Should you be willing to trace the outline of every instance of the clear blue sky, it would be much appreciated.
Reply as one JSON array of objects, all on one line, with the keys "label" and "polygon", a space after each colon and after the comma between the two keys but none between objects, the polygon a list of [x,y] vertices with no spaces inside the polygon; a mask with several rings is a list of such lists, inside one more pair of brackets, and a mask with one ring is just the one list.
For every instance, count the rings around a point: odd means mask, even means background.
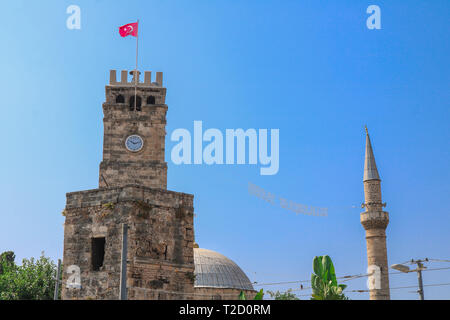
[{"label": "clear blue sky", "polygon": [[[102,152],[103,127],[101,106],[110,69],[134,69],[135,38],[120,38],[117,27],[140,18],[140,70],[164,71],[168,107],[166,151],[169,189],[195,194],[195,238],[201,247],[218,251],[236,261],[253,281],[270,282],[310,279],[313,256],[327,254],[333,259],[338,275],[365,274],[367,266],[364,231],[359,221],[360,205],[363,201],[364,124],[368,125],[382,182],[383,200],[390,215],[387,237],[389,265],[416,258],[450,259],[449,97],[450,91],[448,1],[170,1],[5,1],[0,12],[2,39],[0,83],[2,116],[0,131],[3,146],[0,161],[0,251],[14,250],[19,258],[38,256],[42,250],[53,259],[62,258],[65,193],[96,188]],[[204,128],[269,128],[280,129],[280,170],[276,176],[260,176],[258,165],[174,165],[170,160],[170,152],[175,143],[169,140],[171,132],[179,127],[193,130],[193,120],[202,120]],[[277,195],[299,203],[329,208],[328,217],[298,215],[249,194],[247,188],[249,181]],[[81,7],[81,30],[68,30],[66,9],[71,3]],[[368,30],[366,9],[371,3],[381,7],[381,30]],[[450,270],[424,272],[425,284],[450,283]],[[416,274],[397,274],[390,277],[391,287],[417,285]],[[450,286],[425,287],[425,298],[450,299]],[[392,299],[418,299],[414,289],[391,290]],[[366,289],[365,279],[351,280],[347,290]],[[351,299],[368,299],[368,293],[349,293]],[[428,268],[449,267],[450,263],[429,263]],[[292,286],[266,286],[270,289],[286,289]]]}]

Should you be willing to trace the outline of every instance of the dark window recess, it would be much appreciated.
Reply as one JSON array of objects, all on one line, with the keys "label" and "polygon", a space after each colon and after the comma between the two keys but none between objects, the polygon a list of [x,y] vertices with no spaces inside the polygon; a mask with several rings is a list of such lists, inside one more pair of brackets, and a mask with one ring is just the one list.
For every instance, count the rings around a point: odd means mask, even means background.
[{"label": "dark window recess", "polygon": [[[135,107],[135,99],[134,95],[130,97],[130,106],[129,104],[130,111],[133,111]],[[137,96],[136,103],[136,109],[137,111],[141,111],[141,97],[139,96]]]},{"label": "dark window recess", "polygon": [[124,103],[125,101],[124,96],[122,95],[118,95],[116,98],[116,103]]},{"label": "dark window recess", "polygon": [[102,238],[92,238],[92,267],[94,271],[98,271],[103,266],[105,250],[105,239],[104,237]]},{"label": "dark window recess", "polygon": [[150,105],[155,104],[155,97],[153,96],[148,96],[147,100],[147,104]]}]

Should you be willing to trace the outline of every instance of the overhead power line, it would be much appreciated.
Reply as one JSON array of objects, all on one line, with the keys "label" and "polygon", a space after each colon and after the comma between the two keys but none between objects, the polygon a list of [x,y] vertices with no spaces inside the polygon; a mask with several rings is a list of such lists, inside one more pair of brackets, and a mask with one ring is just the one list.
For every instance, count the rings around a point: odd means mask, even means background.
[{"label": "overhead power line", "polygon": [[[434,259],[426,258],[424,259],[420,259],[423,260],[425,262],[432,262],[430,261],[437,262],[450,262],[450,260],[442,259]],[[402,263],[400,264],[415,264],[415,263],[414,259],[410,260],[409,260]]]},{"label": "overhead power line", "polygon": [[[259,285],[273,285],[282,284],[301,283],[310,282],[310,280],[295,280],[291,281],[287,281],[268,283],[258,284],[256,281],[252,284]],[[337,279],[354,278],[358,278],[364,276],[368,276],[369,274],[362,275],[360,274],[358,275],[349,275],[345,276],[337,277]],[[440,259],[431,259],[427,258],[428,261],[445,262],[450,262],[450,260]],[[426,269],[422,271],[426,271],[441,270],[450,269],[450,268],[435,268],[431,269]],[[400,264],[410,264],[413,262],[410,260],[408,260]],[[400,274],[403,272],[390,272],[390,274]],[[281,274],[276,274],[270,273],[271,276],[272,275],[279,275]],[[253,272],[251,273],[257,274],[261,274],[261,273]],[[269,273],[262,273],[264,274],[268,275]]]},{"label": "overhead power line", "polygon": [[[254,282],[253,285],[258,286],[279,285],[285,284],[304,283],[309,283],[312,281],[308,280],[298,280],[294,281],[286,281],[280,282],[264,283],[260,283]],[[347,279],[342,281],[342,282],[346,282],[355,279],[368,276],[371,274],[358,274],[356,275],[348,275],[335,278],[338,279]],[[441,268],[437,268],[427,269],[422,270],[423,272],[427,271],[431,271],[444,270],[450,269],[450,267],[445,267]],[[401,274],[405,274],[402,272],[390,272],[389,275]]]},{"label": "overhead power line", "polygon": [[[415,286],[408,286],[398,287],[388,288],[391,290],[400,289],[413,288],[417,288],[417,285],[413,285]],[[450,283],[444,283],[440,284],[435,284],[423,285],[424,287],[441,286],[445,286],[450,285]],[[350,290],[346,292],[357,292],[359,293],[368,292],[371,290]]]},{"label": "overhead power line", "polygon": [[450,262],[450,260],[438,259],[427,259],[431,261],[442,262]]}]

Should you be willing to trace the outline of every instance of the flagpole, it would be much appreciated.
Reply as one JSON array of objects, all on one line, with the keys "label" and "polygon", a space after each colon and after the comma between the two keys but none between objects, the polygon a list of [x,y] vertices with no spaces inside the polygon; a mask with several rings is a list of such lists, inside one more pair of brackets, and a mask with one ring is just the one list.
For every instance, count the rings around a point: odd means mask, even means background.
[{"label": "flagpole", "polygon": [[139,28],[139,18],[137,21],[137,27],[138,27],[136,39],[136,65],[134,78],[135,80],[135,101],[134,99],[135,104],[134,108],[136,112],[137,102],[137,92],[138,66],[138,46]]}]

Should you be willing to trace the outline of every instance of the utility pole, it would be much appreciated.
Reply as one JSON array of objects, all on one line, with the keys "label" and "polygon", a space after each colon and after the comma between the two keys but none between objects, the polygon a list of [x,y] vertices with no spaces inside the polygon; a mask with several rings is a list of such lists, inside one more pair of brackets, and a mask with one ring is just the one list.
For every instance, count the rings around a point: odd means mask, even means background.
[{"label": "utility pole", "polygon": [[407,273],[416,271],[417,273],[418,278],[419,290],[417,291],[419,294],[419,298],[420,300],[424,300],[423,280],[422,275],[422,270],[426,269],[427,268],[423,266],[423,262],[428,262],[429,260],[430,259],[426,258],[422,260],[417,260],[411,259],[410,263],[413,264],[417,264],[417,269],[411,270],[410,270],[408,266],[406,266],[403,264],[395,264],[390,267],[392,268],[402,272]]},{"label": "utility pole", "polygon": [[127,289],[126,285],[127,279],[127,236],[128,226],[126,223],[122,224],[122,242],[121,263],[120,285],[119,292],[119,299],[122,300],[127,300]]},{"label": "utility pole", "polygon": [[[419,287],[418,293],[419,293],[420,300],[424,300],[423,282],[422,275],[422,270],[423,270],[427,267],[424,267],[422,263],[423,261],[424,260],[419,260],[415,261],[413,260],[410,262],[418,264],[417,265],[417,269],[416,269],[418,277]],[[427,257],[424,261],[428,261]]]},{"label": "utility pole", "polygon": [[54,295],[54,300],[58,300],[59,287],[60,279],[61,260],[62,259],[58,259],[57,271],[56,276]]}]

